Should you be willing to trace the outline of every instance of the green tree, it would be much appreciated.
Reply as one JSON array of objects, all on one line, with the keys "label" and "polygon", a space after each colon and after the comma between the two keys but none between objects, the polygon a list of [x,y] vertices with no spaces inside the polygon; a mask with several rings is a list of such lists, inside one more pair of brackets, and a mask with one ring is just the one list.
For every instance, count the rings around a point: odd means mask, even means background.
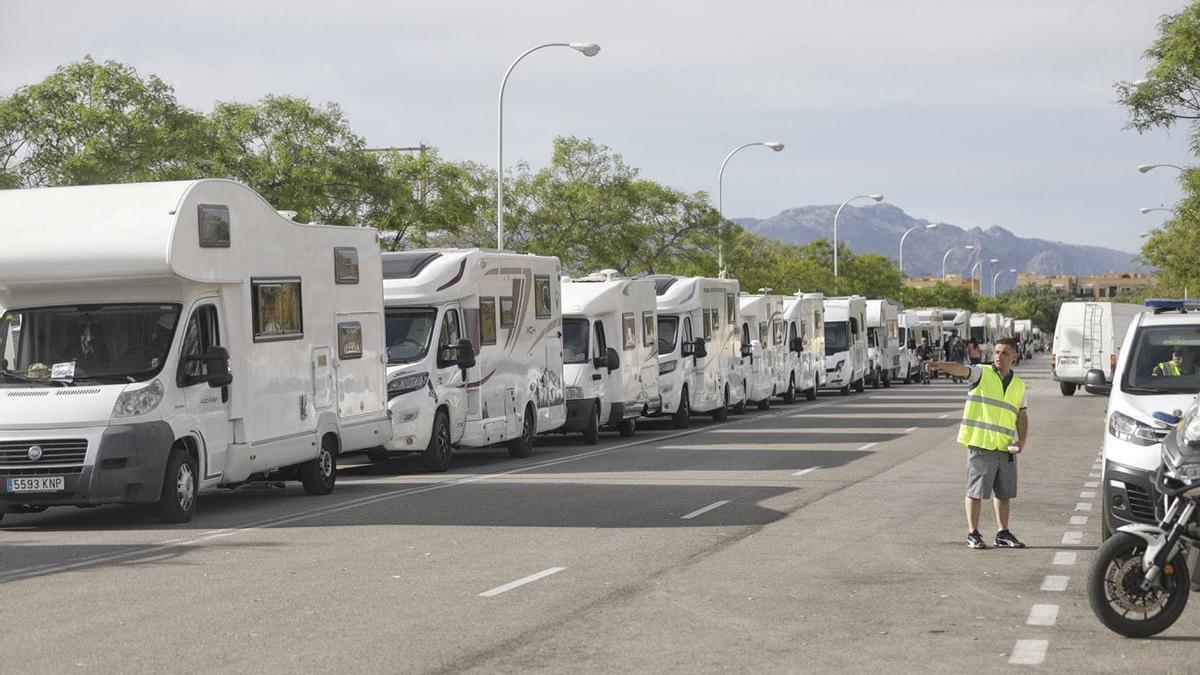
[{"label": "green tree", "polygon": [[908,308],[936,307],[943,308],[958,308],[973,311],[977,309],[977,298],[970,288],[960,285],[953,285],[938,281],[934,286],[922,288],[904,287],[900,292],[898,298]]}]

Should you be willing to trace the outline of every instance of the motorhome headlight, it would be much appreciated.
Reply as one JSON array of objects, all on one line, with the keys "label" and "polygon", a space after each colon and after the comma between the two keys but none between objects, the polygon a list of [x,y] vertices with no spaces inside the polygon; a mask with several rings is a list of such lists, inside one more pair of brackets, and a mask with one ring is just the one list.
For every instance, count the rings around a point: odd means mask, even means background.
[{"label": "motorhome headlight", "polygon": [[141,416],[149,413],[156,409],[164,397],[164,388],[160,381],[156,379],[149,384],[140,388],[122,392],[115,403],[112,415],[115,418],[123,418]]},{"label": "motorhome headlight", "polygon": [[670,360],[659,363],[659,376],[664,375],[675,371],[678,364],[678,360]]},{"label": "motorhome headlight", "polygon": [[427,386],[429,378],[429,372],[414,373],[402,374],[392,378],[388,382],[388,395],[389,399],[421,389]]},{"label": "motorhome headlight", "polygon": [[567,386],[565,389],[565,398],[571,400],[581,399],[584,398],[584,391],[582,387],[578,386]]},{"label": "motorhome headlight", "polygon": [[1158,436],[1154,428],[1131,417],[1115,411],[1109,418],[1108,429],[1110,434],[1121,440],[1143,446],[1149,446],[1159,442]]}]

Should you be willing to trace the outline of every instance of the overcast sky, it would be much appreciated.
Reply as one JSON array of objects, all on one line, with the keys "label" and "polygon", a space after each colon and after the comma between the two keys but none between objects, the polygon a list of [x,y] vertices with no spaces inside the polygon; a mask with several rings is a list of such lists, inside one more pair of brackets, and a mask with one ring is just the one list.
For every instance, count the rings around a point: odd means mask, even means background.
[{"label": "overcast sky", "polygon": [[1189,163],[1185,129],[1141,135],[1123,128],[1126,114],[1114,101],[1113,81],[1142,78],[1147,66],[1140,55],[1152,41],[1159,17],[1182,9],[1184,0],[963,2],[902,0],[595,2],[568,0],[451,1],[259,0],[184,2],[0,0],[0,95],[43,78],[56,67],[86,56],[123,61],[172,83],[181,102],[207,112],[216,100],[252,101],[266,94],[289,94],[340,104],[356,130],[374,146],[432,144],[448,159],[495,163],[497,92],[505,68],[525,49],[546,42],[597,41],[603,52],[591,59],[566,49],[544,49],[521,62],[506,90],[505,163],[545,164],[555,135],[590,137],[613,148],[646,177],[686,190],[715,192],[719,166],[726,153],[744,142],[775,139],[788,144],[782,154],[749,147],[731,161],[725,177],[725,215],[767,217],[792,206],[837,203],[852,195],[877,191],[913,216],[969,227],[999,224],[1020,235],[1137,250],[1139,233],[1159,223],[1163,213],[1142,216],[1138,207],[1174,203],[1179,193],[1174,170],[1137,174],[1137,163]]}]

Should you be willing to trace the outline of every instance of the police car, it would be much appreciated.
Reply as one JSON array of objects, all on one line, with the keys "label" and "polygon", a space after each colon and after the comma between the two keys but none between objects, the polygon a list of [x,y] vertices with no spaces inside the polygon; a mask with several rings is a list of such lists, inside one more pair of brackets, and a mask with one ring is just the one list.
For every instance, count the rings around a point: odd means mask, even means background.
[{"label": "police car", "polygon": [[1183,300],[1149,300],[1146,304],[1148,310],[1134,317],[1126,334],[1111,384],[1106,383],[1103,370],[1092,370],[1087,373],[1085,387],[1090,393],[1109,394],[1102,455],[1103,537],[1107,538],[1119,527],[1126,524],[1156,522],[1156,509],[1162,509],[1153,486],[1153,476],[1160,463],[1160,443],[1167,430],[1153,421],[1153,412],[1186,409],[1200,389],[1200,302]]}]

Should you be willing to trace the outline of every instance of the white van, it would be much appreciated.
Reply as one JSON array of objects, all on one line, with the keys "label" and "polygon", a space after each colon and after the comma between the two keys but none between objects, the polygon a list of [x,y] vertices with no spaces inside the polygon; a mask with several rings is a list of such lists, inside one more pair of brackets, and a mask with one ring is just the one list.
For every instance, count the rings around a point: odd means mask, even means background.
[{"label": "white van", "polygon": [[970,321],[973,313],[968,310],[953,308],[951,309],[942,309],[942,318],[943,322],[942,331],[943,342],[947,341],[954,335],[958,335],[965,343],[969,340],[970,326]]},{"label": "white van", "polygon": [[924,338],[933,350],[935,360],[940,360],[944,357],[943,350],[943,310],[938,308],[913,309],[913,313],[916,317],[916,321],[913,327],[915,340],[918,345]]},{"label": "white van", "polygon": [[300,224],[280,215],[254,191],[230,180],[190,181],[1,191],[0,228],[6,235],[0,253],[0,303],[8,308],[0,322],[0,510],[33,512],[54,505],[154,502],[164,522],[186,522],[193,516],[198,490],[239,484],[253,478],[299,479],[309,494],[327,494],[335,487],[337,454],[377,445],[390,438],[385,382],[378,235],[374,229]]},{"label": "white van", "polygon": [[750,355],[746,357],[743,371],[747,401],[756,404],[759,409],[769,409],[773,396],[785,394],[790,384],[786,368],[789,351],[783,317],[784,297],[779,295],[742,293],[739,298],[741,342],[751,346]]},{"label": "white van", "polygon": [[881,386],[890,387],[893,380],[902,379],[900,369],[899,314],[903,309],[903,305],[897,301],[885,299],[867,299],[867,317],[868,347],[869,361],[874,365],[867,374],[874,388]]},{"label": "white van", "polygon": [[900,378],[905,385],[920,377],[920,361],[916,355],[918,326],[921,321],[913,310],[904,310],[899,313],[898,320],[898,335],[900,346]]},{"label": "white van", "polygon": [[615,270],[604,270],[587,276],[563,281],[563,361],[568,420],[560,430],[581,432],[586,444],[598,443],[600,426],[617,429],[622,438],[636,434],[636,421],[639,416],[655,413],[662,407],[658,375],[657,314],[654,282],[648,279],[633,280],[619,275]]},{"label": "white van", "polygon": [[818,389],[824,385],[826,375],[824,360],[824,295],[819,293],[798,293],[786,299],[783,310],[783,317],[786,325],[788,350],[784,362],[784,371],[787,382],[783,391],[783,398],[786,403],[793,403],[800,392],[804,393],[806,400],[816,400]]},{"label": "white van", "polygon": [[1013,337],[1019,341],[1022,351],[1021,358],[1028,358],[1032,356],[1033,352],[1033,331],[1032,320],[1028,319],[1016,319],[1013,323]]},{"label": "white van", "polygon": [[[1170,413],[1187,408],[1200,389],[1200,305],[1194,301],[1151,300],[1146,304],[1154,309],[1134,315],[1129,326],[1112,376],[1101,359],[1101,367],[1088,371],[1085,387],[1090,393],[1109,395],[1103,446],[1103,512],[1102,531],[1105,539],[1119,526],[1135,523],[1155,523],[1158,501],[1153,477],[1160,465],[1160,442],[1168,430],[1153,421],[1153,413],[1160,411]],[[1169,364],[1177,350],[1183,361],[1173,368]]]},{"label": "white van", "polygon": [[745,408],[745,394],[742,367],[743,356],[749,356],[750,345],[741,343],[737,324],[739,283],[734,279],[657,275],[649,277],[656,284],[659,346],[659,380],[662,399],[661,413],[671,415],[676,428],[688,427],[692,412],[711,414],[715,421],[724,421],[730,409],[741,413]]},{"label": "white van", "polygon": [[868,361],[866,331],[866,299],[860,296],[826,298],[824,302],[824,318],[826,388],[837,389],[844,395],[848,395],[852,386],[858,393],[863,391]]},{"label": "white van", "polygon": [[1111,381],[1116,369],[1120,347],[1131,321],[1146,310],[1143,306],[1132,304],[1084,301],[1063,303],[1060,307],[1054,338],[1051,360],[1053,378],[1059,382],[1062,395],[1071,396],[1084,381],[1088,370],[1101,369]]},{"label": "white van", "polygon": [[368,454],[373,461],[385,461],[391,451],[420,452],[426,469],[443,472],[449,467],[454,446],[477,448],[505,443],[511,457],[530,457],[535,434],[560,428],[566,420],[562,357],[561,266],[557,258],[483,249],[429,249],[383,254],[383,294],[386,316],[389,408],[392,412],[393,440]]},{"label": "white van", "polygon": [[984,362],[990,362],[995,338],[993,329],[988,319],[989,315],[985,313],[977,313],[970,316],[970,335],[966,338],[968,342],[973,341],[978,344]]}]

